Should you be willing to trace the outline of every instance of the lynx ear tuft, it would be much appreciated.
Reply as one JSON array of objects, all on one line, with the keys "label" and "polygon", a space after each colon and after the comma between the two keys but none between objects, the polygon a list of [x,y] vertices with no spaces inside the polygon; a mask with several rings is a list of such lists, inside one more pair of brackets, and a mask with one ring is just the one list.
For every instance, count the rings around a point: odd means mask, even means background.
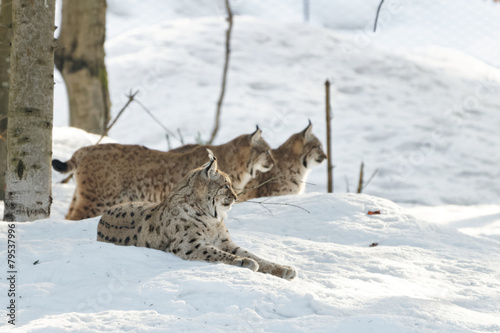
[{"label": "lynx ear tuft", "polygon": [[258,142],[261,138],[262,131],[257,124],[256,128],[255,133],[254,131],[251,135],[250,133],[250,137],[252,145],[254,145],[258,143]]},{"label": "lynx ear tuft", "polygon": [[216,160],[216,158],[211,149],[207,148],[205,149],[207,150],[209,157],[210,161]]},{"label": "lynx ear tuft", "polygon": [[211,150],[207,148],[207,150],[209,157],[210,161],[209,162],[205,164],[204,169],[205,175],[209,178],[217,173],[217,161],[215,156]]},{"label": "lynx ear tuft", "polygon": [[303,130],[302,134],[306,142],[307,142],[313,138],[312,129],[312,124],[310,120],[309,119],[309,123],[307,127]]}]

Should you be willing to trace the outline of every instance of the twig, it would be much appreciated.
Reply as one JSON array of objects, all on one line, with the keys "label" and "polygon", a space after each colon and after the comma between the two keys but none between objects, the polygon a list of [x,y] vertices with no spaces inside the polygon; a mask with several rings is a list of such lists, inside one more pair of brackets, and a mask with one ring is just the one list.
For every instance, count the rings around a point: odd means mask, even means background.
[{"label": "twig", "polygon": [[364,164],[362,161],[360,169],[359,180],[358,184],[357,193],[362,193],[363,185],[363,178],[364,168]]},{"label": "twig", "polygon": [[349,182],[347,176],[345,176],[346,188],[346,192],[349,193],[350,193]]},{"label": "twig", "polygon": [[115,118],[112,123],[107,126],[104,132],[96,143],[96,145],[100,143],[103,138],[107,135],[109,131],[117,121],[123,113],[125,110],[134,99],[134,98],[137,94],[140,91],[137,91],[134,93],[133,94],[131,90],[130,93],[127,95],[128,99],[127,103],[124,105]]},{"label": "twig", "polygon": [[177,138],[177,136],[171,131],[167,128],[152,114],[150,110],[149,110],[138,100],[133,100],[137,103],[142,107],[144,111],[150,115],[156,123],[164,129],[168,134],[176,139],[181,142],[181,140]]},{"label": "twig", "polygon": [[179,138],[181,145],[184,145],[184,141],[180,128],[177,128],[177,132],[179,136]]},{"label": "twig", "polygon": [[64,184],[68,183],[71,179],[73,177],[73,173],[70,174],[70,175],[59,182],[59,183]]},{"label": "twig", "polygon": [[363,187],[363,190],[367,187],[376,174],[377,174],[378,170],[379,169],[376,169],[366,183]]},{"label": "twig", "polygon": [[255,203],[259,204],[263,207],[268,210],[271,214],[272,216],[272,213],[270,209],[264,206],[264,204],[269,205],[275,205],[290,206],[298,208],[310,214],[310,211],[300,206],[288,203],[267,203],[266,201],[270,199],[271,198],[268,198],[262,201],[251,201],[249,200],[244,202]]},{"label": "twig", "polygon": [[270,182],[279,178],[281,177],[273,177],[255,186],[248,188],[243,189],[242,191],[237,194],[237,196],[238,196],[245,193],[249,191],[260,187]]},{"label": "twig", "polygon": [[268,208],[264,206],[265,205],[261,202],[257,202],[247,201],[248,202],[256,203],[263,207],[265,209],[272,215],[273,215],[272,211]]},{"label": "twig", "polygon": [[221,109],[224,97],[226,87],[227,73],[229,64],[230,52],[230,39],[232,30],[233,20],[233,15],[230,7],[229,0],[225,0],[226,11],[228,15],[227,20],[229,24],[228,28],[226,32],[226,43],[225,62],[224,66],[222,84],[220,96],[217,105],[215,125],[210,138],[207,144],[212,144],[217,134],[219,128]]},{"label": "twig", "polygon": [[373,32],[376,32],[377,24],[379,15],[382,5],[384,2],[384,0],[381,0],[380,4],[379,5],[377,10],[376,15],[374,26]]},{"label": "twig", "polygon": [[168,151],[171,150],[171,145],[169,137],[169,134],[167,133],[165,134],[167,143],[167,149]]}]

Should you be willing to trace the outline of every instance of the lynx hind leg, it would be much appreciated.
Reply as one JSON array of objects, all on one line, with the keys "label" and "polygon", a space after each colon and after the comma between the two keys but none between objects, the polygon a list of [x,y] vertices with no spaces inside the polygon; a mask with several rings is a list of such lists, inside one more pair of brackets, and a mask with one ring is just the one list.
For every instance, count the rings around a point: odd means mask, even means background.
[{"label": "lynx hind leg", "polygon": [[74,195],[69,208],[68,212],[65,217],[68,220],[79,220],[94,217],[102,214],[106,208],[104,204],[100,202],[98,196],[95,195],[95,193],[89,194],[80,190],[76,187]]},{"label": "lynx hind leg", "polygon": [[297,277],[297,271],[292,267],[278,264],[270,262],[259,257],[251,253],[246,250],[236,246],[233,244],[235,248],[229,250],[229,252],[241,257],[249,258],[254,260],[259,264],[258,272],[269,274],[288,280],[291,280]]},{"label": "lynx hind leg", "polygon": [[197,246],[201,244],[196,244],[193,249],[189,249],[185,252],[183,252],[179,249],[172,250],[172,254],[173,253],[183,259],[188,260],[204,261],[212,263],[222,263],[234,266],[247,268],[253,271],[257,271],[259,268],[259,264],[254,259],[243,257],[236,256],[232,254],[219,249],[213,246]]}]

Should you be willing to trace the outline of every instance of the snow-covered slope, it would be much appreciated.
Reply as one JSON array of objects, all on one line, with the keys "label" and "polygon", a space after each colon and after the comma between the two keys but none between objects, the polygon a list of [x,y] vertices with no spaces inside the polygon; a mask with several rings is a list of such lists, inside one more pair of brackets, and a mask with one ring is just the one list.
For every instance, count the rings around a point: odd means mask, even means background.
[{"label": "snow-covered slope", "polygon": [[[333,147],[336,192],[354,191],[361,161],[365,162],[366,179],[376,169],[380,170],[364,192],[405,204],[405,209],[388,200],[369,195],[325,194],[325,165],[311,172],[306,194],[237,204],[226,220],[234,241],[263,257],[299,268],[299,277],[292,282],[234,267],[182,261],[171,254],[148,249],[96,243],[97,218],[80,221],[63,221],[75,184],[55,184],[64,177],[54,172],[52,216],[47,220],[15,224],[18,232],[17,332],[92,332],[109,331],[158,332],[496,332],[500,331],[500,246],[500,190],[498,186],[500,107],[500,45],[497,41],[500,5],[480,0],[456,0],[388,1],[386,6],[402,3],[402,7],[389,15],[382,13],[378,34],[368,32],[379,0],[311,1],[311,24],[302,23],[302,1],[276,0],[232,0],[235,17],[229,75],[221,129],[216,143],[225,142],[260,125],[267,140],[274,148],[312,121],[316,135],[324,140],[324,80],[332,81]],[[108,0],[107,63],[114,115],[124,105],[127,91],[140,90],[138,98],[174,135],[169,136],[173,147],[180,145],[180,133],[186,142],[209,137],[220,87],[226,25],[222,1],[191,1]],[[166,151],[165,131],[134,103],[111,131],[109,141],[139,144]],[[56,72],[54,158],[67,159],[79,147],[95,143],[99,137],[67,127],[67,103],[62,80]],[[0,223],[0,258],[6,258],[6,223]],[[0,316],[5,317],[6,295],[2,291]],[[0,291],[8,290],[8,280],[0,275]],[[12,328],[1,320],[0,332]],[[380,209],[381,215],[366,214]]]},{"label": "snow-covered slope", "polygon": [[[497,131],[500,125],[500,71],[457,51],[434,47],[410,54],[396,53],[368,46],[361,49],[350,39],[328,29],[297,23],[278,23],[252,17],[235,17],[228,85],[222,116],[222,126],[216,142],[223,143],[243,133],[250,133],[258,123],[263,130],[263,136],[275,148],[292,134],[305,128],[308,119],[312,119],[315,134],[324,141],[326,137],[324,119],[324,81],[329,78],[332,82],[333,135],[332,139],[336,192],[345,192],[349,182],[351,191],[356,187],[361,160],[365,162],[366,178],[378,168],[378,173],[365,192],[400,202],[436,205],[441,204],[458,204],[499,203],[500,189],[492,180],[499,177],[500,155],[496,153],[500,140]],[[129,31],[107,41],[107,59],[114,113],[126,102],[125,92],[139,90],[138,99],[174,134],[169,138],[173,146],[180,145],[178,129],[186,142],[194,142],[198,136],[207,139],[212,128],[216,102],[219,93],[226,25],[223,18],[199,18],[169,21]],[[165,131],[137,104],[133,104],[110,132],[111,137],[121,143],[140,143],[152,148],[167,150]],[[312,171],[307,191],[326,191],[326,169],[324,165]],[[56,124],[61,124],[61,117],[65,105],[56,104]]]},{"label": "snow-covered slope", "polygon": [[[299,268],[299,277],[291,282],[232,266],[183,261],[171,254],[145,248],[125,247],[95,242],[97,218],[80,221],[65,221],[57,218],[29,223],[19,223],[16,227],[22,248],[19,253],[19,301],[18,326],[21,332],[59,332],[68,331],[97,332],[105,330],[144,332],[177,332],[187,330],[201,332],[406,332],[494,332],[499,330],[500,285],[499,248],[496,242],[475,239],[452,230],[426,223],[404,214],[402,208],[386,200],[365,195],[343,194],[307,194],[271,199],[262,204],[249,202],[236,205],[230,213],[227,224],[235,242],[263,257]],[[367,215],[370,210],[381,210],[381,215]],[[0,223],[3,240],[7,226]],[[6,281],[1,280],[0,289],[5,289]]]}]

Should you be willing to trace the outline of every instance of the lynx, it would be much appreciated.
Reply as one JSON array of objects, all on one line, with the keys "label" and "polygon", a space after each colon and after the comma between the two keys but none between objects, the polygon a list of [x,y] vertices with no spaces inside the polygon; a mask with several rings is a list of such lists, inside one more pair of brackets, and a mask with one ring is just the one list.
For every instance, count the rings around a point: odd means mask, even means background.
[{"label": "lynx", "polygon": [[305,183],[312,167],[319,165],[326,157],[321,144],[317,137],[312,134],[312,125],[310,122],[306,129],[293,135],[284,143],[278,148],[271,151],[277,163],[271,171],[264,174],[260,174],[248,183],[245,190],[239,196],[237,201],[243,201],[254,198],[268,196],[277,196],[289,194],[298,194],[303,192],[305,188]]},{"label": "lynx", "polygon": [[52,164],[55,170],[64,173],[74,173],[76,184],[75,192],[65,219],[76,220],[101,215],[107,208],[120,203],[138,201],[159,202],[165,199],[174,186],[191,170],[203,163],[206,157],[206,147],[210,148],[221,157],[220,162],[221,170],[227,173],[232,180],[235,188],[239,191],[243,189],[247,182],[256,176],[258,172],[268,172],[274,164],[269,145],[261,138],[261,130],[257,128],[254,133],[240,136],[225,144],[217,146],[197,146],[185,152],[162,152],[135,145],[105,144],[86,147],[77,150],[67,162],[53,160]]},{"label": "lynx", "polygon": [[236,195],[231,185],[231,181],[226,174],[217,169],[217,162],[214,156],[210,154],[210,161],[203,166],[193,170],[178,184],[162,202],[158,203],[137,202],[131,203],[126,203],[109,208],[102,216],[97,226],[97,240],[118,245],[145,247],[172,253],[183,259],[227,264],[246,268],[290,280],[296,277],[297,273],[292,267],[276,264],[260,258],[239,247],[232,242],[224,221],[227,212],[235,201]]}]

